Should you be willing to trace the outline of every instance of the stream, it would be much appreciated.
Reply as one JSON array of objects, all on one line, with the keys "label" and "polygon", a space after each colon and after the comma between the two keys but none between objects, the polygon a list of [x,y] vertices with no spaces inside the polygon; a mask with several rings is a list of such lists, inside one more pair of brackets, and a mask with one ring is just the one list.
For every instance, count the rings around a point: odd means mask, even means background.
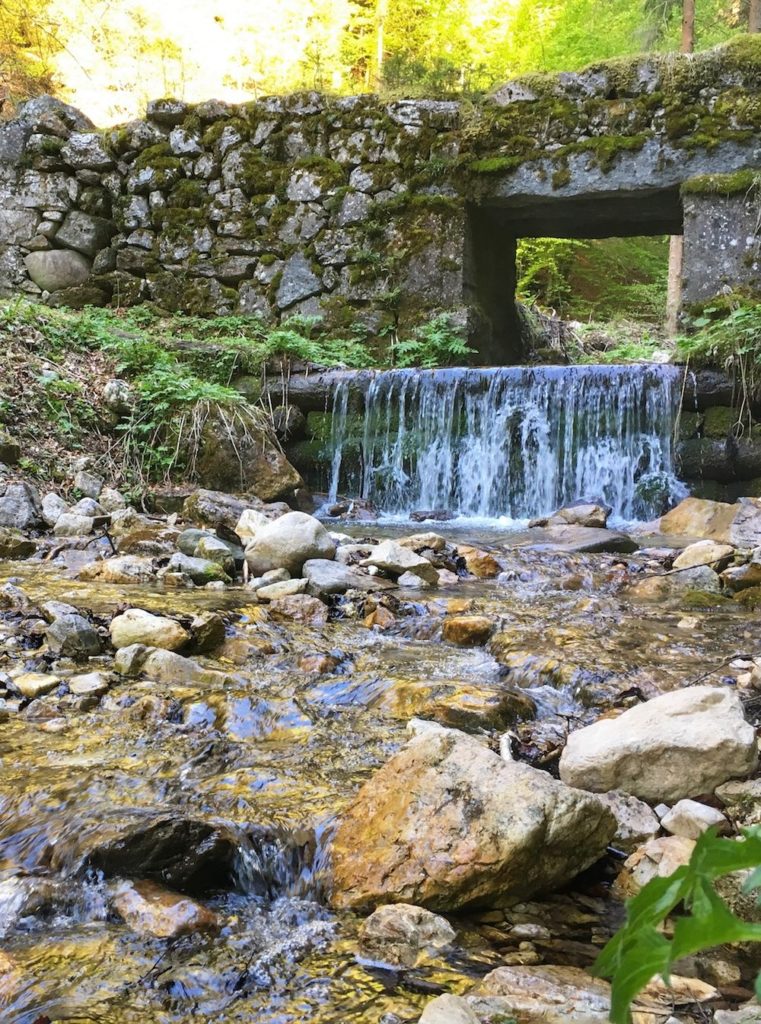
[{"label": "stream", "polygon": [[[538,953],[550,962],[587,966],[620,920],[620,905],[609,897],[605,864],[578,878],[572,890],[505,911],[453,918],[457,945],[414,970],[392,971],[358,961],[356,935],[361,918],[328,910],[330,839],[336,818],[365,779],[406,741],[408,720],[418,715],[479,732],[485,701],[507,689],[523,688],[536,703],[536,720],[518,722],[509,730],[520,757],[553,772],[565,734],[606,711],[704,677],[732,676],[732,658],[757,651],[757,615],[733,601],[708,608],[640,601],[624,584],[653,565],[646,550],[635,555],[559,554],[526,546],[526,533],[433,525],[450,540],[487,547],[503,565],[501,576],[403,597],[392,628],[378,632],[343,614],[339,601],[325,629],[272,622],[242,586],[211,592],[77,582],[69,569],[48,562],[1,563],[0,584],[17,582],[32,604],[61,599],[105,621],[126,605],[182,617],[209,608],[224,615],[228,639],[216,653],[196,660],[226,677],[177,685],[120,679],[99,699],[72,697],[63,687],[12,715],[0,710],[0,950],[11,957],[17,974],[11,997],[0,995],[4,1024],[188,1024],[203,1021],[273,1024],[405,1024],[416,1021],[432,994],[459,993],[507,958]],[[202,872],[186,887],[221,916],[218,935],[193,934],[168,943],[133,931],[109,911],[109,878],[92,852],[137,822],[149,828],[156,822],[199,823],[231,849],[223,872]],[[441,641],[441,624],[447,612],[468,610],[491,617],[499,629],[488,647],[459,648]],[[22,663],[32,669],[41,637],[9,611],[0,616],[0,671]],[[410,534],[415,527],[346,526],[360,536]],[[543,937],[527,944],[512,928],[527,922],[538,926]],[[110,657],[90,659],[87,670],[110,667]],[[140,854],[150,866],[152,851],[145,843]],[[185,842],[187,824],[178,830],[176,844]],[[314,672],[315,655],[327,657]]]}]

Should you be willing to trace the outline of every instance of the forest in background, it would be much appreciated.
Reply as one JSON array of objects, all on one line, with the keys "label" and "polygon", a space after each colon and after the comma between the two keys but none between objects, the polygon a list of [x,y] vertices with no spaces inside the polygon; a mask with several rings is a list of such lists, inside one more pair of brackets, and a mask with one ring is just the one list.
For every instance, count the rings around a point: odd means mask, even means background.
[{"label": "forest in background", "polygon": [[[643,51],[680,49],[681,0],[256,0],[233,5],[223,0],[165,0],[159,5],[146,0],[0,0],[0,114],[8,118],[27,97],[48,91],[82,109],[97,124],[104,126],[142,115],[147,100],[169,95],[193,102],[214,97],[234,101],[308,88],[338,94],[374,91],[387,96],[479,96],[513,76],[536,71],[573,70],[599,60]],[[556,239],[522,241],[519,251],[519,298],[574,321],[628,319],[659,326],[663,321],[666,303],[668,243],[666,238],[582,240]],[[694,48],[707,48],[747,29],[760,0],[698,0],[695,13]]]}]

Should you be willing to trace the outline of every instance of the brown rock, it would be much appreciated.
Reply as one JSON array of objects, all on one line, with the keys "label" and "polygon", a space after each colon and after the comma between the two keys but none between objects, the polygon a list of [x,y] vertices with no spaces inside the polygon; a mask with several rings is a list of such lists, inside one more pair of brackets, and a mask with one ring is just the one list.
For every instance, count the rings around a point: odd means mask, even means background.
[{"label": "brown rock", "polygon": [[445,919],[417,906],[406,904],[393,904],[377,909],[361,926],[359,934],[360,954],[366,959],[399,967],[415,967],[426,953],[442,949],[451,944],[455,937],[455,931]]},{"label": "brown rock", "polygon": [[329,654],[314,653],[301,656],[298,662],[298,667],[302,672],[318,674],[326,674],[335,670],[339,664],[339,659]]},{"label": "brown rock", "polygon": [[371,613],[367,615],[363,621],[365,626],[372,628],[376,627],[382,630],[389,628],[395,624],[396,618],[388,609],[379,604]]},{"label": "brown rock", "polygon": [[334,904],[340,907],[363,907],[395,902],[408,902],[434,910],[451,910],[474,905],[503,906],[569,880],[600,857],[616,830],[615,818],[594,795],[564,786],[545,773],[520,763],[506,762],[475,739],[458,732],[434,727],[418,735],[384,765],[362,788],[341,821],[333,844]]},{"label": "brown rock", "polygon": [[494,627],[493,620],[485,616],[473,615],[451,616],[443,621],[442,634],[445,641],[464,647],[476,646],[486,644],[490,637]]},{"label": "brown rock", "polygon": [[489,552],[467,545],[458,545],[457,551],[460,556],[464,558],[468,572],[477,577],[483,579],[496,577],[502,570],[496,559]]},{"label": "brown rock", "polygon": [[201,931],[219,931],[220,921],[215,913],[191,899],[149,881],[137,881],[121,883],[114,894],[113,906],[125,922],[138,934],[149,935],[159,938],[170,938]]},{"label": "brown rock", "polygon": [[328,616],[328,610],[326,605],[318,599],[305,594],[297,594],[272,600],[268,606],[270,613],[274,618],[287,619],[317,628],[322,628],[327,624]]},{"label": "brown rock", "polygon": [[487,974],[468,995],[468,1002],[480,1020],[484,1011],[499,1009],[520,1024],[597,1024],[606,1024],[610,1010],[611,989],[608,982],[594,978],[578,967],[556,966],[532,966],[528,967],[501,967]]}]

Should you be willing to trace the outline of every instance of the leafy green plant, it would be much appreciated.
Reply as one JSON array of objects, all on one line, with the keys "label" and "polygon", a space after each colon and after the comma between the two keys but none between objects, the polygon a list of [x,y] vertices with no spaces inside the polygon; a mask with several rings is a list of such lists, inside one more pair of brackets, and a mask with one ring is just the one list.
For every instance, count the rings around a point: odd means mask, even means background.
[{"label": "leafy green plant", "polygon": [[414,367],[431,368],[463,361],[475,351],[467,345],[462,335],[454,326],[450,317],[446,314],[440,314],[428,322],[416,328],[410,338],[399,341],[395,348],[395,362],[400,367]]},{"label": "leafy green plant", "polygon": [[[689,862],[667,877],[652,879],[627,905],[626,924],[603,949],[594,967],[595,973],[612,980],[612,1001],[610,1018],[613,1024],[628,1024],[630,1007],[639,992],[656,976],[663,976],[666,983],[673,964],[681,958],[726,943],[761,941],[761,923],[749,923],[736,916],[716,890],[716,881],[732,873],[750,869],[751,873],[743,887],[747,893],[761,889],[761,826],[744,829],[743,838],[736,840],[719,838],[712,829],[698,839]],[[666,920],[682,905],[687,913],[675,918],[671,930],[666,932]],[[761,999],[761,974],[756,983],[757,996]]]}]

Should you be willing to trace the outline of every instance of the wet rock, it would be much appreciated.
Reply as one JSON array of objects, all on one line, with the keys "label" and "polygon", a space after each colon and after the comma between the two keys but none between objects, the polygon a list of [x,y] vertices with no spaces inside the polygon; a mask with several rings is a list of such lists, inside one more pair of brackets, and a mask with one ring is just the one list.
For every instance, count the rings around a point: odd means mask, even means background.
[{"label": "wet rock", "polygon": [[725,568],[734,555],[734,548],[730,545],[717,543],[710,540],[704,540],[688,545],[674,560],[673,569],[687,569],[693,567],[705,565],[718,572]]},{"label": "wet rock", "polygon": [[283,441],[296,440],[306,436],[307,422],[303,412],[295,405],[288,404],[275,407],[272,414],[273,427],[278,438]]},{"label": "wet rock", "polygon": [[670,598],[682,599],[688,597],[692,594],[721,596],[722,591],[720,579],[717,573],[707,565],[701,565],[636,581],[629,587],[629,593],[638,598],[645,600],[660,600]]},{"label": "wet rock", "polygon": [[437,728],[414,738],[364,785],[340,822],[333,845],[333,904],[340,907],[365,907],[391,902],[409,902],[435,910],[451,910],[474,905],[500,906],[566,882],[601,856],[615,831],[615,818],[595,796],[566,787],[546,774],[519,763],[507,763],[476,740],[452,730]]},{"label": "wet rock", "polygon": [[341,664],[341,659],[337,656],[329,654],[317,653],[305,655],[299,658],[297,665],[300,671],[311,674],[327,674],[333,672]]},{"label": "wet rock", "polygon": [[193,618],[190,627],[192,649],[196,653],[206,653],[215,649],[225,642],[225,625],[223,619],[215,612],[201,612]]},{"label": "wet rock", "polygon": [[605,529],[612,509],[608,506],[600,503],[579,501],[558,510],[549,517],[533,520],[528,526],[533,527],[559,526],[568,525],[600,529]]},{"label": "wet rock", "polygon": [[132,555],[125,555],[95,562],[81,568],[77,576],[81,580],[98,580],[105,583],[122,584],[135,584],[148,582],[154,577],[155,573],[153,561],[149,558]]},{"label": "wet rock", "polygon": [[528,967],[500,967],[486,975],[469,993],[467,1000],[479,1020],[499,1012],[524,1024],[604,1024],[609,1018],[611,993],[608,982],[593,977],[577,967],[557,966],[532,966]]},{"label": "wet rock", "polygon": [[409,517],[412,522],[420,523],[430,521],[436,521],[441,522],[450,521],[457,518],[456,513],[445,509],[435,509],[433,510],[417,510],[410,513]]},{"label": "wet rock", "polygon": [[407,537],[399,538],[398,543],[403,547],[407,547],[419,553],[427,549],[436,553],[442,552],[446,549],[447,545],[445,538],[438,534],[431,532],[411,535]]},{"label": "wet rock", "polygon": [[122,675],[136,677],[142,674],[157,681],[173,684],[194,683],[223,683],[226,678],[224,673],[203,668],[195,661],[171,651],[139,644],[135,644],[118,649],[114,662],[114,669]]},{"label": "wet rock", "polygon": [[56,522],[53,531],[56,537],[65,537],[84,536],[88,535],[92,532],[94,524],[94,517],[81,515],[73,512],[61,513]]},{"label": "wet rock", "polygon": [[458,554],[464,558],[467,570],[472,575],[480,579],[496,578],[502,570],[501,566],[495,557],[488,552],[471,546],[458,544],[457,549]]},{"label": "wet rock", "polygon": [[455,645],[467,647],[483,645],[488,642],[494,627],[494,621],[486,616],[474,615],[459,615],[447,617],[444,621],[442,628],[442,633],[444,640]]},{"label": "wet rock", "polygon": [[372,549],[370,556],[362,561],[362,566],[373,566],[391,574],[395,576],[400,576],[406,572],[412,573],[435,587],[438,583],[438,572],[429,560],[404,547],[393,540],[386,540]]},{"label": "wet rock", "polygon": [[504,730],[522,721],[529,721],[536,717],[536,704],[528,693],[520,690],[490,690],[462,684],[451,695],[430,699],[415,712],[422,717],[431,718],[445,726],[466,731],[482,729],[493,730]]},{"label": "wet rock", "polygon": [[724,586],[730,593],[737,593],[744,590],[761,586],[761,551],[756,551],[750,561],[742,565],[731,566],[721,573],[721,579]]},{"label": "wet rock", "polygon": [[12,687],[28,699],[34,699],[49,693],[57,687],[61,681],[57,675],[35,672],[25,672],[12,677]]},{"label": "wet rock", "polygon": [[329,559],[309,559],[304,564],[302,570],[303,577],[308,581],[307,591],[311,596],[320,597],[346,592],[348,590],[357,590],[369,592],[393,588],[392,582],[379,578]]},{"label": "wet rock", "polygon": [[678,868],[688,863],[695,846],[694,841],[678,836],[668,836],[651,840],[636,849],[624,863],[622,870],[615,882],[614,889],[618,898],[630,898],[655,877],[668,877]]},{"label": "wet rock", "polygon": [[6,1005],[11,1004],[27,984],[28,976],[18,963],[10,954],[0,951],[0,1001]]},{"label": "wet rock", "polygon": [[292,596],[276,598],[269,603],[269,612],[275,619],[285,619],[305,624],[315,628],[322,628],[327,624],[328,610],[325,604],[318,599],[305,594],[297,594]]},{"label": "wet rock", "polygon": [[102,643],[98,632],[84,616],[76,614],[64,614],[55,618],[47,628],[46,635],[48,645],[51,650],[63,656],[72,658],[76,660],[82,660],[99,655],[102,650]]},{"label": "wet rock", "polygon": [[[405,589],[430,589],[433,585],[419,576],[412,572],[406,570],[396,581],[398,587]],[[437,571],[437,586],[440,574]]]},{"label": "wet rock", "polygon": [[264,602],[268,602],[288,597],[305,593],[307,589],[307,579],[289,579],[289,580],[268,584],[257,589],[256,593],[259,600]]},{"label": "wet rock", "polygon": [[359,931],[359,950],[362,957],[373,962],[379,962],[395,967],[413,968],[428,954],[445,948],[451,944],[455,937],[455,931],[445,919],[422,908],[408,904],[393,904],[380,908],[364,921]]},{"label": "wet rock", "polygon": [[237,839],[228,827],[197,819],[142,811],[72,820],[61,832],[53,853],[51,865],[55,871],[65,867],[90,866],[103,872],[107,878],[118,877],[155,881],[179,891],[199,895],[230,887],[233,881],[237,850]]},{"label": "wet rock", "polygon": [[36,529],[42,527],[43,523],[41,502],[37,490],[29,484],[23,483],[12,483],[0,486],[0,527],[7,527],[23,531]]},{"label": "wet rock", "polygon": [[736,693],[728,689],[697,686],[667,693],[630,709],[614,719],[604,719],[570,734],[560,761],[560,778],[570,785],[598,792],[620,789],[649,802],[670,801],[709,792],[728,779],[750,775],[757,763],[755,731],[745,720],[742,705]]},{"label": "wet rock", "polygon": [[49,527],[54,527],[59,517],[63,514],[69,511],[69,507],[65,501],[57,493],[51,492],[42,497],[41,508],[41,514],[44,521]]},{"label": "wet rock", "polygon": [[32,555],[36,550],[36,544],[17,529],[5,527],[0,527],[0,559],[23,559]]},{"label": "wet rock", "polygon": [[198,932],[216,932],[222,927],[218,916],[212,911],[187,897],[171,891],[153,882],[143,880],[134,882],[122,882],[115,889],[112,900],[113,907],[129,927],[138,934],[171,939]]},{"label": "wet rock", "polygon": [[100,697],[105,695],[109,690],[111,683],[111,676],[103,672],[95,671],[72,676],[67,681],[70,692],[76,696],[87,696]]},{"label": "wet rock", "polygon": [[214,529],[221,527],[226,528],[232,533],[245,510],[250,506],[249,502],[223,492],[199,488],[185,500],[182,509],[182,515],[185,520],[205,525]]},{"label": "wet rock", "polygon": [[636,542],[626,534],[612,530],[578,526],[562,525],[564,526],[552,526],[546,529],[543,540],[528,545],[531,549],[569,553],[599,552],[622,553],[630,553],[636,551],[638,546]]},{"label": "wet rock", "polygon": [[608,793],[601,793],[600,798],[609,808],[617,819],[617,829],[612,845],[623,851],[630,852],[657,835],[660,830],[660,820],[647,804],[628,794],[620,791],[613,791]]},{"label": "wet rock", "polygon": [[220,564],[207,559],[192,557],[177,553],[170,560],[167,567],[169,572],[182,573],[188,576],[197,585],[202,586],[210,582],[217,581],[230,584],[231,579]]},{"label": "wet rock", "polygon": [[178,651],[187,645],[190,638],[189,634],[181,625],[171,618],[157,616],[138,608],[132,608],[117,616],[112,621],[109,628],[112,644],[117,649],[137,644],[160,648],[171,651]]},{"label": "wet rock", "polygon": [[369,628],[376,628],[382,630],[388,629],[396,623],[396,619],[392,612],[381,604],[374,609],[363,619],[363,624]]},{"label": "wet rock", "polygon": [[289,512],[257,531],[255,537],[246,547],[245,557],[252,572],[258,577],[271,569],[286,568],[292,576],[299,576],[304,563],[312,559],[334,559],[337,545],[319,521],[304,512]]},{"label": "wet rock", "polygon": [[708,828],[715,827],[721,832],[728,828],[728,821],[721,812],[712,807],[693,800],[684,799],[677,802],[671,810],[662,817],[661,824],[663,829],[673,835],[695,840]]}]

